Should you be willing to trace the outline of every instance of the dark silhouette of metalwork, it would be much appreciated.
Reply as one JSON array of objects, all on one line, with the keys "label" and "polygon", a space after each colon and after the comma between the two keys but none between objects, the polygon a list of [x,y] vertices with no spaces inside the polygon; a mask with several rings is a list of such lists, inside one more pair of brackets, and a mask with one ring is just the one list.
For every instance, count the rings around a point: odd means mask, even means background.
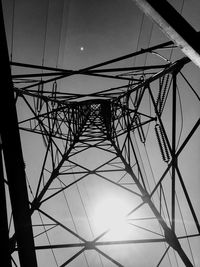
[{"label": "dark silhouette of metalwork", "polygon": [[[178,114],[177,99],[178,92],[177,85],[177,77],[182,76],[181,69],[191,61],[185,57],[172,63],[168,62],[162,65],[157,65],[121,68],[101,68],[103,67],[145,53],[154,53],[159,49],[169,49],[175,45],[170,41],[108,61],[75,71],[14,62],[10,62],[11,66],[16,66],[39,72],[12,75],[15,97],[11,95],[5,95],[2,102],[6,99],[9,104],[11,114],[5,119],[1,109],[1,129],[2,145],[4,162],[1,158],[1,182],[5,181],[5,187],[9,189],[15,230],[10,239],[5,232],[5,227],[8,223],[5,214],[6,206],[5,193],[1,192],[2,214],[2,226],[5,244],[11,255],[18,254],[20,266],[40,266],[40,261],[36,262],[36,253],[43,251],[74,248],[76,252],[71,256],[66,255],[65,260],[52,266],[66,266],[87,251],[93,250],[116,266],[127,266],[104,251],[101,247],[112,246],[161,244],[162,249],[156,251],[154,266],[161,266],[169,250],[174,251],[186,266],[193,266],[191,255],[183,245],[181,241],[200,236],[200,226],[183,178],[178,160],[190,140],[200,124],[200,119],[193,123],[193,127],[181,143],[177,139],[177,118]],[[134,228],[151,234],[145,237],[133,238],[107,241],[103,239],[110,231],[106,230],[92,239],[88,239],[59,218],[58,214],[51,211],[53,201],[59,196],[84,180],[89,177],[95,177],[119,189],[132,195],[134,200],[133,208],[127,215]],[[18,122],[19,129],[41,138],[43,147],[37,152],[43,154],[43,160],[40,167],[39,176],[34,176],[34,193],[29,185],[30,192],[29,201],[27,196],[25,166],[21,151],[17,127],[15,104],[14,99],[17,104],[25,106],[26,112]],[[122,80],[127,84],[87,94],[59,92],[57,81],[72,75],[83,75]],[[147,142],[153,142],[160,152],[160,156],[163,160],[162,174],[157,178],[154,185],[150,180],[150,173],[145,173],[140,153],[141,146],[145,146]],[[180,212],[177,196],[181,190],[184,200],[183,205],[188,207],[193,225],[193,232],[188,234],[181,234],[179,227]],[[61,233],[68,233],[77,241],[48,243],[43,240],[37,241],[37,236],[46,236],[55,228],[60,229]],[[105,152],[105,156],[99,165],[94,167],[79,162],[75,157],[79,158],[92,150],[94,156],[98,155],[98,151]],[[4,76],[10,90],[12,85],[7,58],[3,58],[6,68]],[[4,254],[7,266],[11,266],[11,260],[6,249]],[[133,216],[141,211],[148,211],[146,216],[141,217]],[[165,124],[165,113],[170,114],[169,124]],[[39,224],[36,215],[43,219],[43,224]],[[6,168],[6,179],[4,177],[3,162]],[[151,131],[152,141],[148,133],[151,126]],[[134,255],[130,255],[129,260],[134,260]],[[12,132],[7,131],[11,124]],[[5,44],[2,51],[6,51]],[[151,109],[146,108],[148,103]],[[100,266],[104,264],[100,260]],[[38,228],[43,231],[37,232]]]},{"label": "dark silhouette of metalwork", "polygon": [[200,53],[198,44],[199,42],[199,34],[181,15],[168,1],[162,0],[157,3],[152,0],[133,0],[142,10],[145,14],[149,16],[152,20],[156,22],[161,29],[177,46],[179,46],[183,53],[187,56],[200,68],[200,56],[199,58]]}]

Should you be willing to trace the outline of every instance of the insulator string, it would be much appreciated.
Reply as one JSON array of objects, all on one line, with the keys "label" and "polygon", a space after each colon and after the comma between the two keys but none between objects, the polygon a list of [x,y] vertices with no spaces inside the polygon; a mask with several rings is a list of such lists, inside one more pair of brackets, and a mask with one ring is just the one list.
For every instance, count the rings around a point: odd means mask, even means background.
[{"label": "insulator string", "polygon": [[156,135],[160,150],[162,157],[165,162],[169,162],[170,158],[169,150],[168,149],[164,134],[162,129],[160,125],[161,124],[156,124],[155,127],[155,131]]}]

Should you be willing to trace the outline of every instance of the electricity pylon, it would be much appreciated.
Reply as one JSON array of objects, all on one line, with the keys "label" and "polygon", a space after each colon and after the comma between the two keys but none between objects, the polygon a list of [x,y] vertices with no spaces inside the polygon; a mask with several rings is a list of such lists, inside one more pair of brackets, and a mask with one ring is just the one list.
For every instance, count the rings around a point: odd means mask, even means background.
[{"label": "electricity pylon", "polygon": [[[36,252],[38,266],[88,266],[95,251],[95,263],[90,266],[132,266],[138,253],[130,250],[139,246],[140,254],[135,265],[146,266],[146,257],[150,257],[150,266],[173,266],[175,260],[186,266],[193,266],[190,239],[199,237],[200,229],[198,219],[187,191],[178,160],[199,125],[199,119],[194,123],[192,128],[182,141],[178,139],[178,122],[180,110],[178,99],[177,77],[181,75],[181,69],[189,62],[189,58],[183,58],[173,63],[138,67],[116,68],[102,69],[103,66],[141,54],[171,47],[172,42],[168,42],[141,51],[76,71],[11,62],[11,66],[33,69],[41,69],[43,73],[21,74],[12,74],[16,106],[18,110],[18,125],[21,132],[22,144],[24,151],[24,166],[29,194],[29,200],[24,196],[28,210],[23,222],[16,210],[21,200],[15,197],[14,181],[10,178],[10,172],[4,178],[10,194],[14,226],[10,234],[9,250],[11,253],[13,265],[20,266],[37,266],[30,258]],[[129,201],[131,207],[126,215],[126,222],[129,227],[127,238],[108,237],[112,229],[106,229],[102,232],[96,231],[89,211],[91,203],[95,204],[95,193],[104,198],[104,190],[107,186],[122,197],[120,191]],[[88,94],[60,92],[57,81],[76,74],[116,79],[127,82],[125,85]],[[34,251],[27,257],[25,245],[30,243],[31,233],[22,237],[22,233],[29,227],[28,223],[30,218],[35,245],[28,247]],[[129,255],[124,260],[119,251],[114,254],[107,247],[112,248],[120,245],[120,252],[130,247]],[[150,168],[149,158],[145,152],[148,146],[153,152],[149,155],[156,160],[156,168]],[[5,132],[2,133],[5,166],[9,167],[5,142]],[[187,210],[187,219],[191,225],[188,231],[184,217],[185,210]],[[28,152],[23,142],[30,148]],[[173,260],[170,253],[174,252]],[[35,151],[36,157],[32,156]]]}]

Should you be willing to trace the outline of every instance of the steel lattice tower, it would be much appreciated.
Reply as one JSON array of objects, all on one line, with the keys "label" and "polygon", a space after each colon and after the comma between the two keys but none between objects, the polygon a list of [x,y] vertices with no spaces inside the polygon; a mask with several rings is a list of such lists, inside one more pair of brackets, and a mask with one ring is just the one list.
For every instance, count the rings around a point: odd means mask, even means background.
[{"label": "steel lattice tower", "polygon": [[[21,194],[22,183],[18,189],[16,183],[12,178],[18,168],[11,164],[11,152],[16,153],[18,146],[6,146],[10,137],[6,127],[1,133],[2,139],[3,159],[1,159],[1,173],[4,178],[5,188],[9,190],[14,224],[9,241],[5,234],[5,259],[8,250],[17,266],[36,266],[35,252],[38,266],[84,266],[90,266],[90,258],[95,258],[95,266],[132,266],[136,255],[143,266],[149,261],[151,266],[167,266],[169,261],[174,266],[174,260],[186,266],[193,266],[193,259],[190,252],[191,246],[189,239],[199,238],[200,228],[197,216],[185,184],[185,178],[182,172],[183,164],[181,156],[199,126],[199,119],[195,122],[187,135],[179,141],[180,98],[176,80],[180,78],[185,81],[181,70],[191,61],[185,57],[172,63],[138,67],[116,68],[105,68],[101,67],[145,53],[154,52],[174,46],[171,41],[141,51],[76,71],[11,62],[11,65],[33,70],[42,70],[42,73],[22,74],[12,75],[14,87],[14,99],[16,106],[22,109],[23,113],[18,112],[18,126],[21,132],[22,146],[24,150],[24,160],[20,152],[18,165],[22,172],[17,174],[27,179],[24,188],[29,192],[25,195]],[[95,203],[95,195],[104,198],[104,190],[112,194],[112,189],[119,198],[126,198],[131,205],[126,215],[128,230],[126,237],[114,238],[110,235],[111,229],[106,229],[102,232],[95,230],[90,214],[91,203]],[[127,85],[103,90],[89,94],[74,94],[59,91],[57,80],[80,74],[89,76],[110,77],[127,81]],[[127,265],[120,253],[127,250],[129,253]],[[11,78],[8,67],[4,72],[10,83]],[[191,228],[186,231],[186,221],[190,221]],[[140,247],[141,255],[137,255],[137,251],[131,249]],[[29,80],[38,76],[41,80],[33,82]],[[31,141],[32,151],[28,151],[24,145],[30,146]],[[155,164],[152,170],[148,157]],[[146,259],[147,251],[154,256]],[[29,153],[31,163],[25,159]],[[120,247],[114,254],[112,248]],[[145,154],[148,149],[152,150],[149,155]],[[20,205],[24,208],[19,215]],[[29,79],[28,86],[23,79]],[[29,181],[28,176],[35,177]],[[20,193],[22,198],[18,201]]]}]

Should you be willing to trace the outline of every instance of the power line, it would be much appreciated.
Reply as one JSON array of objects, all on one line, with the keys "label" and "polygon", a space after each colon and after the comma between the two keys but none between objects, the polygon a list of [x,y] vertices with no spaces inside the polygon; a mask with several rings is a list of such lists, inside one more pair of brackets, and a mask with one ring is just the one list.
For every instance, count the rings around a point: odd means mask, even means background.
[{"label": "power line", "polygon": [[[142,17],[140,25],[139,33],[137,41],[136,50],[137,52],[139,48],[140,37],[141,38],[142,29],[144,22],[144,17],[145,17],[144,13],[142,13]],[[133,66],[135,66],[136,62],[136,57],[134,57],[133,60]]]},{"label": "power line", "polygon": [[[38,212],[40,219],[44,229],[44,233],[46,234],[47,240],[50,246],[51,246],[50,238],[49,237],[44,223],[41,215],[40,212]],[[54,252],[52,248],[51,247],[51,251],[55,262],[57,267],[59,266]]]},{"label": "power line", "polygon": [[[61,191],[63,192],[63,194],[65,201],[67,205],[67,207],[69,211],[70,217],[71,215],[72,222],[74,226],[75,231],[78,235],[78,230],[76,226],[75,220],[72,212],[68,201],[67,198],[66,193],[65,195],[65,190]],[[83,253],[85,261],[87,266],[89,267],[89,264],[87,258],[85,254],[85,250]],[[63,184],[59,178],[59,180],[60,184],[63,189]]]},{"label": "power line", "polygon": [[[180,14],[182,15],[183,10],[185,2],[185,0],[183,0],[182,3],[180,10]],[[175,48],[171,48],[170,54],[169,57],[169,61],[171,61],[174,49]]]},{"label": "power line", "polygon": [[12,26],[11,33],[11,43],[10,58],[12,62],[13,56],[13,51],[14,37],[14,29],[15,15],[15,3],[16,5],[15,0],[13,0],[13,4],[12,15],[12,24],[11,28]]},{"label": "power line", "polygon": [[47,0],[47,10],[45,19],[44,32],[44,41],[43,45],[42,58],[42,66],[44,66],[45,53],[46,45],[47,34],[48,20],[49,14],[50,0]]},{"label": "power line", "polygon": [[63,25],[64,16],[65,4],[65,0],[63,0],[62,7],[62,15],[60,20],[60,24],[59,29],[60,27],[59,34],[59,38],[58,49],[57,54],[56,65],[56,69],[58,66],[59,59],[61,44],[62,31]]}]

